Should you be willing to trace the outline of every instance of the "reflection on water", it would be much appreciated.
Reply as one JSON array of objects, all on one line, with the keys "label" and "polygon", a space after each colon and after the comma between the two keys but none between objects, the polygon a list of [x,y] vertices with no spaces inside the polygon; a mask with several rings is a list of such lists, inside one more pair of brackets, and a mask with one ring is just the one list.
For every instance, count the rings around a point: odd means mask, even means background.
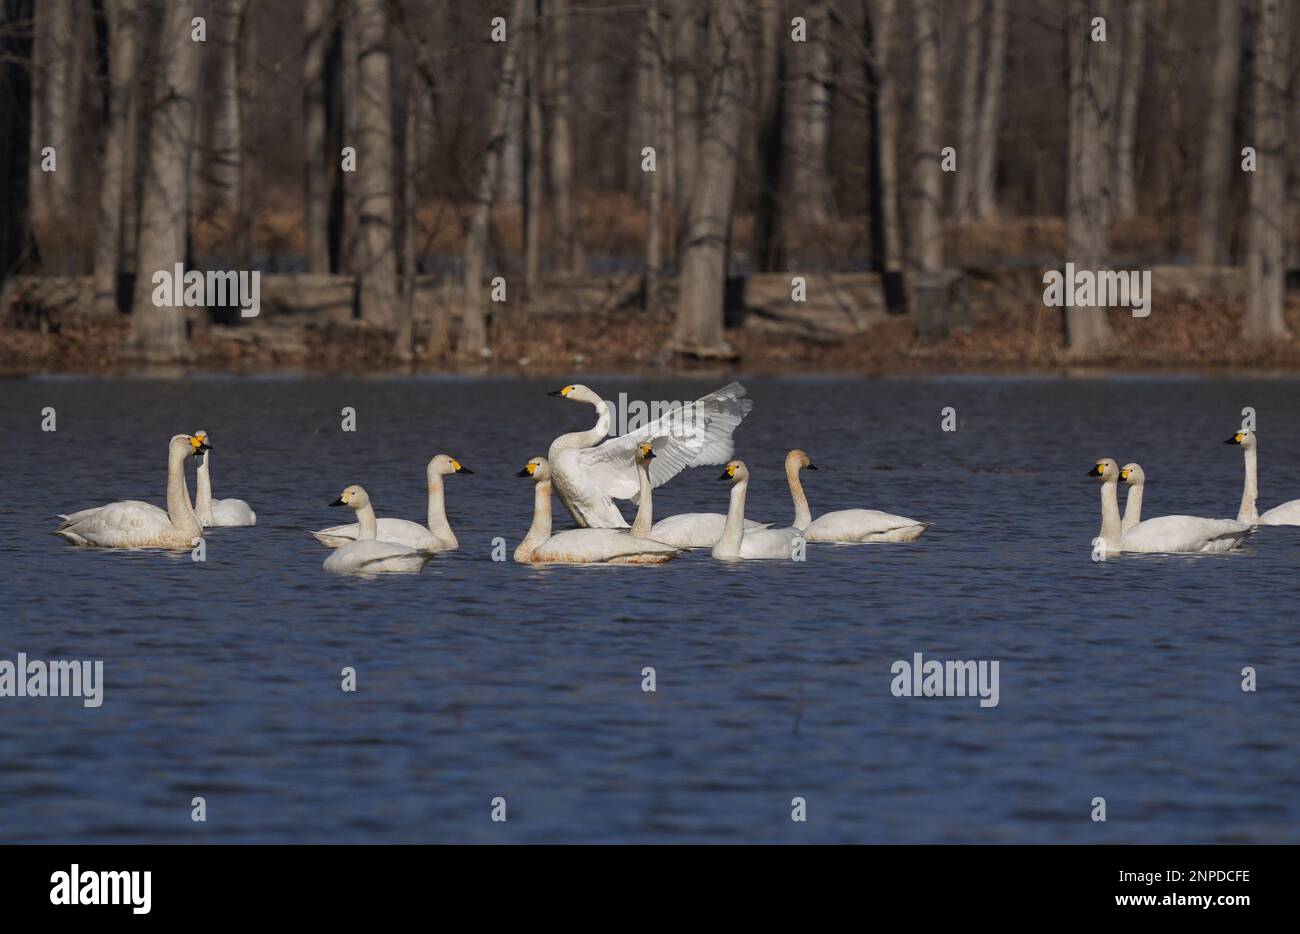
[{"label": "reflection on water", "polygon": [[[0,839],[7,841],[1170,841],[1300,841],[1295,724],[1300,717],[1300,637],[1295,620],[1300,529],[1267,528],[1238,556],[1089,559],[1099,520],[1097,488],[1084,474],[1098,455],[1142,462],[1148,476],[1147,513],[1235,516],[1243,474],[1240,450],[1221,445],[1248,404],[1260,413],[1262,508],[1300,495],[1300,395],[1294,382],[1120,379],[746,380],[757,406],[738,434],[738,453],[751,467],[750,515],[786,523],[792,514],[780,467],[786,449],[803,446],[822,469],[806,478],[814,513],[853,505],[886,509],[937,523],[918,544],[810,548],[808,563],[718,564],[701,552],[662,567],[537,569],[490,561],[495,536],[512,550],[529,523],[531,484],[513,475],[556,434],[590,425],[590,410],[545,396],[555,384],[520,380],[271,380],[215,378],[174,381],[68,379],[7,382],[0,420],[1,657],[104,659],[106,688],[97,710],[70,699],[0,698]],[[201,426],[213,435],[215,495],[249,500],[258,528],[211,531],[205,564],[177,555],[76,551],[48,533],[56,513],[130,497],[163,503],[166,439]],[[305,531],[338,521],[327,505],[346,483],[364,483],[382,515],[424,517],[423,463],[443,450],[476,472],[447,479],[448,512],[463,546],[411,578],[340,580],[320,571],[325,552]],[[984,710],[975,699],[893,698],[889,666],[918,652],[929,658],[1000,660],[1000,705]],[[682,474],[656,496],[656,514],[726,509],[727,491],[712,469]],[[692,399],[720,383],[590,378],[588,385],[645,399]],[[1259,693],[1240,691],[1242,667],[1258,669]],[[190,800],[207,798],[208,823],[190,822]],[[1108,823],[1088,820],[1094,796],[1107,798]],[[492,797],[508,799],[508,823],[490,821]],[[790,822],[792,797],[808,800],[808,823]],[[39,431],[42,407],[56,407],[58,432]],[[940,431],[943,407],[956,407],[960,431]],[[343,406],[357,409],[357,432],[339,431]],[[357,693],[339,690],[344,666],[357,669]],[[656,668],[657,692],[640,690],[645,666]]]}]

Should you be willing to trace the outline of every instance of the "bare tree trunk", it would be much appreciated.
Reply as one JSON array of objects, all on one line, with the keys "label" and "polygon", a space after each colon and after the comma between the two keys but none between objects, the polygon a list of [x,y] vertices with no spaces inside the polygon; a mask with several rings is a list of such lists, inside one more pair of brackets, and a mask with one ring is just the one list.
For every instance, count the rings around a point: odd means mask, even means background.
[{"label": "bare tree trunk", "polygon": [[304,235],[307,266],[310,272],[319,274],[329,272],[329,187],[327,165],[338,156],[327,151],[326,60],[331,21],[329,0],[306,0],[304,11],[304,125],[305,147],[304,180]]},{"label": "bare tree trunk", "polygon": [[[1110,259],[1109,229],[1110,173],[1106,142],[1113,130],[1113,81],[1107,72],[1116,68],[1107,42],[1092,41],[1090,20],[1094,10],[1088,0],[1069,0],[1067,19],[1069,64],[1069,156],[1067,170],[1067,259],[1078,268],[1097,271],[1108,266]],[[1085,357],[1106,351],[1113,343],[1113,336],[1104,307],[1068,307],[1066,314],[1067,347],[1072,356]]]},{"label": "bare tree trunk", "polygon": [[940,213],[942,194],[942,172],[940,162],[939,41],[936,17],[936,0],[916,0],[914,7],[915,33],[917,52],[917,83],[914,114],[915,134],[913,164],[913,218],[910,249],[913,268],[923,272],[935,271],[943,267],[943,231]]},{"label": "bare tree trunk", "polygon": [[960,93],[959,137],[954,199],[955,215],[960,222],[969,222],[975,215],[974,194],[978,162],[978,129],[982,43],[984,31],[984,0],[968,0],[964,26],[965,32],[964,55]]},{"label": "bare tree trunk", "polygon": [[499,161],[500,171],[498,198],[503,205],[520,205],[523,200],[525,185],[525,144],[527,133],[527,102],[526,69],[521,67],[517,71],[515,82],[511,89],[507,128],[502,155]]},{"label": "bare tree trunk", "polygon": [[1007,0],[990,0],[989,49],[985,70],[985,85],[981,103],[978,134],[978,152],[974,190],[975,216],[981,220],[993,219],[997,214],[996,187],[996,173],[1002,90],[1005,71],[1007,24]]},{"label": "bare tree trunk", "polygon": [[[559,246],[561,268],[573,275],[581,275],[585,272],[586,260],[575,209],[574,152],[570,66],[572,47],[569,0],[551,0],[554,11],[554,32],[547,57],[549,96],[552,103],[550,137],[550,172],[556,239]],[[651,17],[657,17],[656,3],[652,0],[649,7]],[[663,96],[656,85],[653,99],[658,100]],[[654,64],[658,64],[657,47]]]},{"label": "bare tree trunk", "polygon": [[1253,103],[1255,123],[1254,142],[1257,153],[1257,168],[1250,178],[1250,213],[1247,249],[1248,290],[1242,336],[1247,341],[1273,340],[1290,336],[1284,317],[1285,279],[1285,230],[1290,221],[1286,192],[1287,171],[1285,93],[1288,81],[1285,30],[1290,26],[1291,0],[1259,0],[1257,11]]},{"label": "bare tree trunk", "polygon": [[724,339],[724,295],[738,154],[741,114],[744,107],[744,38],[741,25],[740,0],[715,0],[711,7],[708,48],[713,77],[700,139],[698,181],[690,205],[689,222],[682,262],[675,328],[670,347],[677,352],[700,356],[717,356],[731,353]]},{"label": "bare tree trunk", "polygon": [[243,136],[244,103],[241,72],[249,67],[244,58],[246,7],[245,0],[222,0],[218,13],[219,19],[209,24],[219,48],[214,111],[212,120],[209,158],[211,162],[209,173],[196,172],[213,190],[212,205],[223,208],[224,220],[231,225],[231,241],[239,252],[240,245],[239,215],[242,163],[245,146]]},{"label": "bare tree trunk", "polygon": [[885,277],[887,299],[890,309],[900,307],[904,300],[901,287],[902,249],[899,215],[897,171],[898,104],[891,58],[897,22],[896,0],[864,0],[864,20],[868,53],[866,61],[868,92],[868,117],[871,131],[870,152],[871,237],[873,266]]},{"label": "bare tree trunk", "polygon": [[361,262],[358,268],[361,319],[381,329],[393,329],[397,322],[396,260],[394,238],[394,169],[390,57],[387,34],[387,8],[385,0],[356,0],[356,22],[358,53],[357,72],[359,81],[357,103],[357,198]]},{"label": "bare tree trunk", "polygon": [[678,265],[680,269],[690,224],[690,208],[699,167],[700,125],[700,80],[698,66],[701,27],[697,0],[672,0],[674,137],[673,146]]},{"label": "bare tree trunk", "polygon": [[137,66],[137,0],[105,0],[105,12],[108,26],[110,83],[102,172],[100,180],[93,278],[93,305],[98,314],[113,314],[118,308],[120,253],[123,242],[124,203],[131,189],[125,170],[128,160],[127,151],[135,145],[129,135],[129,112]]},{"label": "bare tree trunk", "polygon": [[816,222],[825,221],[833,212],[833,194],[829,179],[828,149],[834,79],[830,49],[830,17],[826,0],[809,0],[807,11],[808,36],[800,53],[801,70],[797,79],[800,100],[796,107],[791,108],[791,143],[793,151],[793,188],[796,212],[803,218]]},{"label": "bare tree trunk", "polygon": [[1138,201],[1135,171],[1137,117],[1143,74],[1146,16],[1145,0],[1129,0],[1128,15],[1124,27],[1123,41],[1122,82],[1118,107],[1118,131],[1116,147],[1115,212],[1117,217],[1124,219],[1134,217],[1138,212]]},{"label": "bare tree trunk", "polygon": [[191,21],[196,12],[196,0],[174,0],[165,7],[159,43],[164,64],[155,91],[150,135],[149,162],[145,175],[140,216],[140,231],[129,348],[152,361],[176,361],[186,354],[188,342],[185,308],[153,304],[154,273],[173,271],[175,264],[185,262],[188,234],[190,163],[194,148],[195,110],[202,44],[191,39]]},{"label": "bare tree trunk", "polygon": [[[34,26],[33,97],[33,123],[31,167],[31,215],[38,233],[54,234],[70,218],[74,209],[73,198],[75,178],[75,85],[78,77],[76,66],[80,61],[76,46],[78,20],[74,16],[72,0],[41,0],[36,6]],[[44,147],[54,147],[58,168],[48,173],[42,169],[42,151]],[[46,252],[62,251],[58,244],[52,243]]]},{"label": "bare tree trunk", "polygon": [[235,115],[238,125],[238,145],[234,152],[237,167],[234,176],[235,191],[233,200],[235,256],[241,268],[251,268],[253,247],[253,218],[252,195],[256,182],[250,130],[256,95],[256,64],[259,60],[255,43],[255,34],[249,24],[250,15],[248,0],[229,0],[233,15],[237,15],[236,44],[233,50],[236,66],[236,110]]},{"label": "bare tree trunk", "polygon": [[540,12],[535,1],[531,6],[528,34],[526,38],[527,104],[527,144],[525,164],[525,208],[524,212],[525,274],[525,294],[530,301],[537,296],[540,286],[542,252],[541,247],[543,208],[543,177],[545,145],[545,131],[541,106],[542,48],[540,40],[541,20]]},{"label": "bare tree trunk", "polygon": [[[358,69],[359,53],[357,12],[359,0],[338,0],[342,59],[340,71],[342,121],[341,126],[341,141],[344,146],[356,147],[359,133],[358,119],[361,91]],[[340,245],[340,269],[354,275],[359,272],[360,247],[360,224],[358,171],[340,171],[342,191]],[[357,157],[359,163],[362,154],[358,148]]]},{"label": "bare tree trunk", "polygon": [[[656,159],[655,171],[649,174],[647,198],[647,214],[645,308],[657,309],[658,279],[663,263],[662,236],[662,219],[663,183],[659,163]],[[665,135],[666,92],[660,46],[660,13],[658,0],[650,0],[647,11],[647,26],[645,42],[649,50],[651,66],[652,96],[651,117],[647,145],[653,145],[657,152]]]},{"label": "bare tree trunk", "polygon": [[757,18],[758,28],[756,82],[756,159],[760,174],[755,223],[755,264],[759,271],[768,272],[782,269],[785,265],[782,207],[784,160],[784,50],[786,43],[780,0],[760,0]]},{"label": "bare tree trunk", "polygon": [[33,42],[31,36],[31,22],[34,16],[34,0],[0,0],[0,94],[8,103],[0,108],[0,178],[6,181],[0,185],[0,292],[6,279],[25,262],[31,252],[31,233],[29,221],[30,148],[32,131],[32,72]]},{"label": "bare tree trunk", "polygon": [[486,312],[483,289],[483,282],[488,236],[502,152],[507,134],[512,99],[515,95],[519,48],[528,7],[527,0],[515,0],[508,28],[496,98],[493,105],[488,138],[475,204],[466,238],[465,285],[463,332],[459,347],[461,355],[472,357],[484,355],[487,350]]},{"label": "bare tree trunk", "polygon": [[1215,266],[1228,264],[1228,209],[1236,156],[1233,143],[1233,132],[1238,93],[1241,52],[1241,0],[1221,0],[1218,6],[1217,35],[1201,168],[1201,197],[1197,254],[1197,264]]},{"label": "bare tree trunk", "polygon": [[394,352],[400,360],[408,361],[414,358],[413,334],[414,330],[414,298],[416,289],[417,263],[415,240],[416,229],[417,193],[419,86],[415,69],[411,68],[406,82],[402,169],[402,290],[400,300],[400,313]]}]

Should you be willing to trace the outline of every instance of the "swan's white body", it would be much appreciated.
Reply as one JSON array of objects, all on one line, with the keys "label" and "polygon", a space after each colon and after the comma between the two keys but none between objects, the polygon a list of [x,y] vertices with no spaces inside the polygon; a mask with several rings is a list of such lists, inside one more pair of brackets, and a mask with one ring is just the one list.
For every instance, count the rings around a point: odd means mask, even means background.
[{"label": "swan's white body", "polygon": [[1300,525],[1300,499],[1289,501],[1266,511],[1262,514],[1258,513],[1256,504],[1258,489],[1257,437],[1253,431],[1242,430],[1237,433],[1225,443],[1242,445],[1245,464],[1245,481],[1242,499],[1237,521],[1249,523],[1274,526],[1285,525]]},{"label": "swan's white body", "polygon": [[810,507],[802,486],[799,472],[802,468],[815,469],[806,453],[797,449],[788,453],[785,465],[787,479],[795,509],[794,528],[802,530],[807,541],[847,543],[887,543],[912,541],[920,537],[931,524],[913,519],[876,510],[862,509],[848,509],[824,513],[815,520],[811,518]]},{"label": "swan's white body", "polygon": [[529,531],[514,552],[514,560],[519,563],[618,564],[658,564],[672,559],[681,553],[680,549],[658,542],[636,537],[628,531],[604,528],[578,528],[551,535],[552,515],[551,511],[552,475],[546,458],[533,458],[520,474],[535,479],[534,515]]},{"label": "swan's white body", "polygon": [[591,430],[560,435],[551,445],[548,454],[554,490],[579,526],[595,528],[628,528],[628,524],[613,501],[637,497],[639,487],[633,459],[638,443],[657,441],[656,458],[650,470],[651,487],[659,487],[685,468],[723,463],[733,454],[733,432],[753,406],[740,383],[733,383],[625,434],[606,440],[611,424],[610,406],[593,391],[580,385],[566,387],[556,395],[595,406],[598,420]]},{"label": "swan's white body", "polygon": [[[197,471],[196,495],[193,509],[204,527],[250,527],[256,525],[256,515],[247,502],[239,499],[213,500],[209,461],[211,451],[203,451]],[[194,436],[200,438],[207,444],[210,440],[206,431],[195,431]]]},{"label": "swan's white body", "polygon": [[[435,552],[458,549],[458,541],[447,520],[445,506],[444,476],[454,473],[472,473],[446,454],[439,454],[430,460],[426,469],[428,500],[427,526],[408,520],[396,518],[377,518],[376,540],[402,545],[415,550]],[[360,531],[359,522],[332,527],[311,533],[320,542],[330,548],[337,548],[357,540]]]},{"label": "swan's white body", "polygon": [[418,573],[431,558],[433,554],[393,542],[376,540],[377,521],[367,494],[361,487],[354,485],[348,487],[333,505],[346,505],[358,514],[359,538],[335,549],[323,562],[323,569],[332,573]]},{"label": "swan's white body", "polygon": [[744,511],[749,474],[742,461],[730,461],[720,479],[730,479],[732,483],[729,507],[722,535],[711,549],[712,557],[722,560],[783,559],[792,560],[805,539],[801,531],[794,528],[749,530],[745,528]]},{"label": "swan's white body", "polygon": [[[1119,512],[1117,487],[1121,474],[1117,464],[1107,457],[1097,462],[1090,475],[1101,477],[1102,526],[1098,536],[1105,551],[1109,553],[1131,552],[1144,553],[1220,553],[1233,550],[1253,534],[1255,527],[1235,520],[1180,516],[1166,516],[1142,521],[1140,517],[1141,501],[1140,495],[1133,509],[1130,527],[1126,531]],[[1145,479],[1139,468],[1131,473],[1134,489],[1140,489]],[[1130,465],[1124,469],[1130,471],[1137,465]]]},{"label": "swan's white body", "polygon": [[155,548],[186,549],[193,547],[202,535],[202,527],[191,506],[184,471],[185,459],[200,449],[202,442],[188,435],[176,435],[168,442],[167,511],[140,501],[122,501],[61,516],[62,522],[53,532],[76,546],[121,549]]},{"label": "swan's white body", "polygon": [[[718,513],[686,513],[669,517],[654,523],[648,538],[681,548],[711,548],[721,538],[726,522],[726,515]],[[746,518],[744,527],[747,532],[769,528],[771,523],[762,523]]]}]

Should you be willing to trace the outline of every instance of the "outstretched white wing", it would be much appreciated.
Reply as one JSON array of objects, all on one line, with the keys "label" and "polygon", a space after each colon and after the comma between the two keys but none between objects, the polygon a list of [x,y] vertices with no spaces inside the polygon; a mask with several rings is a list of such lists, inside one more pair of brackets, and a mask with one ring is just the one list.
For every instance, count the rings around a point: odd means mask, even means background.
[{"label": "outstretched white wing", "polygon": [[638,444],[653,441],[655,457],[650,461],[649,476],[653,487],[661,486],[687,467],[722,464],[731,459],[734,452],[733,432],[754,405],[741,384],[732,383],[693,402],[673,409],[652,422],[595,446],[577,452],[583,466],[582,479],[609,497],[616,499],[635,499],[640,492],[634,459]]}]

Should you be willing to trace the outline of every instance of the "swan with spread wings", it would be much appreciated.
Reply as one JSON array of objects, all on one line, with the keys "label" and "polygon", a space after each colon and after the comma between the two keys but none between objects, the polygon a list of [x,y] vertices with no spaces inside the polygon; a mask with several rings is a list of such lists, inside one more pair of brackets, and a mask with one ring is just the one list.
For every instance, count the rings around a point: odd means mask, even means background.
[{"label": "swan with spread wings", "polygon": [[654,442],[655,458],[650,466],[651,487],[659,487],[686,468],[726,463],[734,454],[733,432],[754,405],[739,382],[730,384],[697,400],[671,409],[659,418],[625,434],[606,440],[612,421],[611,405],[584,384],[569,385],[549,394],[595,407],[598,421],[590,430],[560,435],[551,445],[547,455],[555,491],[580,528],[629,528],[614,499],[635,499],[640,492],[635,457],[640,443]]}]

